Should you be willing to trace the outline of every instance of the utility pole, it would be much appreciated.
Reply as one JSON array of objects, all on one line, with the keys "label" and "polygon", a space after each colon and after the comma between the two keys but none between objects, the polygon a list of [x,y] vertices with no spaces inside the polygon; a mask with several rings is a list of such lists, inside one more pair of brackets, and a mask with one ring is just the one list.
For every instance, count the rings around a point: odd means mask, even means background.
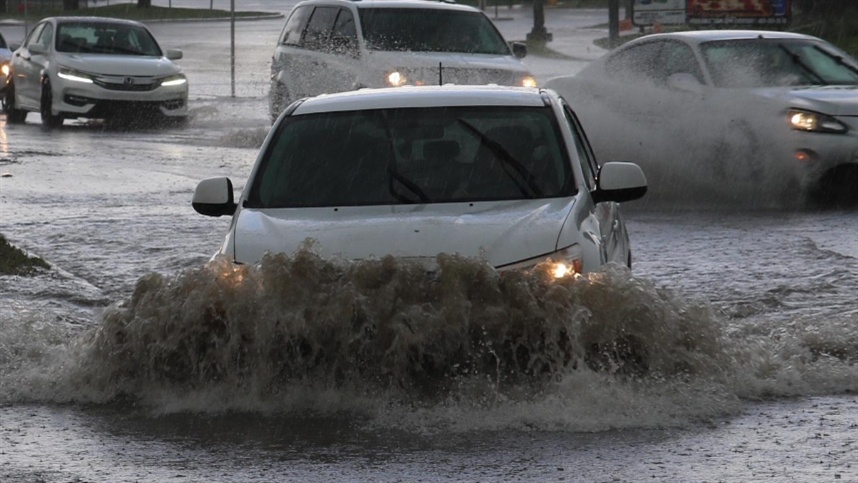
[{"label": "utility pole", "polygon": [[609,16],[609,47],[614,48],[619,45],[619,0],[609,0],[608,4]]},{"label": "utility pole", "polygon": [[528,33],[526,39],[528,43],[536,44],[543,46],[554,38],[551,33],[547,32],[544,25],[544,0],[533,0],[534,18],[534,25],[532,31]]}]

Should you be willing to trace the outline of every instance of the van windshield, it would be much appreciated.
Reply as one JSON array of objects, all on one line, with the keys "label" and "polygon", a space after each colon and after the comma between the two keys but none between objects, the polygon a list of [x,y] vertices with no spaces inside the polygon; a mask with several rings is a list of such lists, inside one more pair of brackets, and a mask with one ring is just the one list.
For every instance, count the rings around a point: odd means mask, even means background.
[{"label": "van windshield", "polygon": [[550,107],[493,107],[474,107],[386,109],[312,114],[295,116],[281,123],[266,151],[251,186],[247,206],[261,208],[417,204],[474,201],[514,200],[568,196],[575,188],[559,128]]},{"label": "van windshield", "polygon": [[421,8],[365,8],[359,8],[361,27],[369,50],[392,51],[436,52],[449,52],[502,55],[510,55],[509,47],[497,29],[485,15],[479,12]]}]

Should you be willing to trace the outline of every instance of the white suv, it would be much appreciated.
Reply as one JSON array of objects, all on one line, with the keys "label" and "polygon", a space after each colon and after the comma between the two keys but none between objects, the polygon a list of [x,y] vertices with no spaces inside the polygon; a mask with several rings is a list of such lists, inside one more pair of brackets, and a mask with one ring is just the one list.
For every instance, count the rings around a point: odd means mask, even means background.
[{"label": "white suv", "polygon": [[519,59],[527,55],[526,45],[519,43],[508,44],[488,17],[481,11],[471,7],[449,3],[422,0],[308,0],[296,5],[285,24],[272,58],[269,103],[272,121],[294,100],[315,95],[353,90],[365,87],[397,87],[406,85],[473,84],[491,84],[533,87],[537,82]]},{"label": "white suv", "polygon": [[199,214],[234,217],[220,254],[237,263],[256,264],[268,253],[296,253],[308,239],[315,241],[321,256],[356,260],[389,255],[420,261],[431,271],[440,252],[481,258],[499,270],[522,269],[551,260],[556,276],[596,271],[609,262],[631,265],[629,238],[617,203],[642,197],[647,189],[645,177],[637,164],[610,161],[599,167],[573,110],[551,90],[497,86],[429,86],[361,90],[314,97],[292,103],[271,129],[237,204],[229,178],[212,178],[199,183],[192,202]]}]

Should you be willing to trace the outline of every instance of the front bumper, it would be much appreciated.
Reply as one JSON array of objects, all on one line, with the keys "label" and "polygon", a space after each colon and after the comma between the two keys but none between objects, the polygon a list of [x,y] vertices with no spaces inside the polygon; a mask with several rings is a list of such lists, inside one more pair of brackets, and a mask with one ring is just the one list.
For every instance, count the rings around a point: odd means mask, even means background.
[{"label": "front bumper", "polygon": [[799,165],[802,172],[801,181],[802,186],[806,188],[812,187],[832,170],[842,165],[851,164],[858,165],[858,117],[841,117],[837,119],[848,126],[848,132],[841,134],[816,133],[793,131],[792,136],[792,156],[795,162]]},{"label": "front bumper", "polygon": [[187,83],[176,86],[162,86],[147,79],[127,77],[131,81],[120,83],[112,83],[96,82],[91,84],[64,80],[59,78],[55,81],[53,111],[67,117],[107,118],[121,116],[138,116],[144,114],[159,114],[170,117],[185,117],[188,113],[188,90]]}]

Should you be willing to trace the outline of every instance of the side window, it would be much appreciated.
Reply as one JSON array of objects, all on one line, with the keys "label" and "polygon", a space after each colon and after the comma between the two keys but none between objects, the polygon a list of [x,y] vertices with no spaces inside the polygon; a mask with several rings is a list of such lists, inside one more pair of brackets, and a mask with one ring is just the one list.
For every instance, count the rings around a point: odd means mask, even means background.
[{"label": "side window", "polygon": [[606,71],[613,77],[618,77],[621,82],[643,81],[653,83],[655,83],[658,76],[659,67],[656,62],[658,57],[661,46],[661,42],[649,42],[624,49],[617,52],[610,57],[606,64]]},{"label": "side window", "polygon": [[354,18],[352,12],[346,9],[341,9],[334,25],[331,37],[331,44],[332,48],[335,53],[347,53],[357,48],[357,37]]},{"label": "side window", "polygon": [[282,44],[295,46],[299,44],[307,20],[312,9],[306,6],[295,8],[286,23],[282,34],[280,43]]},{"label": "side window", "polygon": [[316,7],[310,19],[303,37],[302,46],[309,49],[316,50],[329,50],[330,46],[329,41],[339,9],[335,7]]},{"label": "side window", "polygon": [[53,37],[53,27],[50,23],[46,23],[36,42],[37,43],[42,45],[46,49],[50,48]]},{"label": "side window", "polygon": [[33,44],[38,42],[36,41],[40,35],[46,24],[43,23],[36,26],[30,33],[27,37],[25,42],[25,46],[28,47]]},{"label": "side window", "polygon": [[665,81],[671,75],[679,73],[686,73],[694,75],[698,81],[703,82],[703,77],[698,63],[690,47],[683,43],[670,41],[672,42],[666,42],[661,52],[661,61],[659,64],[663,67],[662,72]]},{"label": "side window", "polygon": [[596,179],[599,168],[591,148],[578,119],[568,106],[564,104],[564,112],[566,119],[575,139],[575,147],[577,152],[577,156],[582,168],[586,185],[591,192],[596,188]]}]

